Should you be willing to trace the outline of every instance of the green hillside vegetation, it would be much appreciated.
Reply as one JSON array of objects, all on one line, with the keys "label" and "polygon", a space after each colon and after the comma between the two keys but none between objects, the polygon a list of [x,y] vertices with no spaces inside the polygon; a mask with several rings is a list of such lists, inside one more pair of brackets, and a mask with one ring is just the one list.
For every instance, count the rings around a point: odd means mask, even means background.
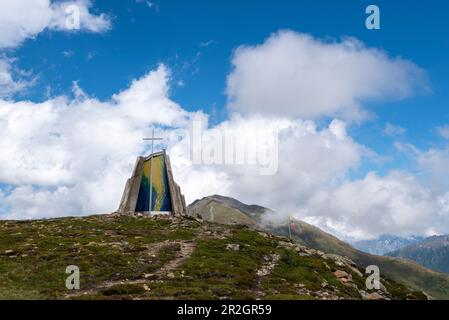
[{"label": "green hillside vegetation", "polygon": [[[367,292],[361,268],[344,259],[326,256],[321,252],[288,242],[285,237],[276,236],[240,225],[226,225],[165,216],[123,216],[114,214],[83,217],[28,221],[0,221],[0,299],[363,299],[426,299],[422,293],[409,290],[404,286],[388,279],[382,279],[383,290]],[[68,276],[65,272],[67,265],[79,266],[81,277],[80,290],[68,290],[65,286],[65,281]]]}]

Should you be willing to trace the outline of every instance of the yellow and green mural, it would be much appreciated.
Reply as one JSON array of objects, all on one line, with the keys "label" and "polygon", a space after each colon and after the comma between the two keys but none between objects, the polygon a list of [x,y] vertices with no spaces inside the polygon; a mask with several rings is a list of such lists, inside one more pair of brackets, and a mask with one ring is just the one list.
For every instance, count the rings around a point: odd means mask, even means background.
[{"label": "yellow and green mural", "polygon": [[144,163],[143,171],[138,198],[135,211],[142,212],[148,211],[149,206],[150,186],[150,179],[151,161],[153,166],[152,179],[152,188],[151,192],[152,200],[152,207],[151,211],[172,211],[168,181],[167,173],[164,155],[163,154],[155,156],[152,160],[146,160]]}]

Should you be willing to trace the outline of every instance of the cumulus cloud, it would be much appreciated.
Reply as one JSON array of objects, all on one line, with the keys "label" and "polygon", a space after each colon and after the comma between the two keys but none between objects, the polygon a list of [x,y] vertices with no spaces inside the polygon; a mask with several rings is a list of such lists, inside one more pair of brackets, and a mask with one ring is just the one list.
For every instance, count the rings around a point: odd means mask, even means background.
[{"label": "cumulus cloud", "polygon": [[[41,103],[0,101],[0,147],[3,151],[0,155],[0,182],[14,187],[2,196],[3,217],[23,218],[73,214],[83,214],[112,211],[117,207],[125,181],[129,177],[136,155],[146,153],[141,138],[149,134],[149,127],[155,125],[159,127],[170,153],[176,178],[181,185],[188,201],[215,193],[233,196],[247,202],[258,203],[281,210],[293,210],[323,185],[330,186],[344,178],[348,171],[358,166],[365,149],[346,134],[345,122],[335,120],[322,129],[313,121],[288,119],[279,117],[243,116],[236,114],[229,119],[211,128],[207,123],[207,115],[188,112],[169,99],[169,73],[165,66],[161,66],[140,79],[134,80],[128,88],[112,96],[111,101],[102,101],[86,96],[74,83],[75,98],[58,97]],[[257,166],[248,163],[227,165],[223,163],[195,164],[191,155],[190,139],[183,137],[179,141],[170,137],[188,132],[192,117],[204,119],[203,150],[207,150],[215,142],[213,136],[218,132],[230,132],[241,141],[246,140],[248,146],[278,139],[279,165],[274,175],[260,176]],[[263,132],[262,136],[247,135],[254,132]],[[232,152],[231,157],[238,156]]]},{"label": "cumulus cloud", "polygon": [[[27,39],[36,37],[40,33],[45,30],[73,31],[82,30],[93,32],[104,32],[110,28],[110,20],[105,14],[95,15],[90,13],[91,2],[88,0],[71,0],[60,2],[52,2],[49,0],[2,0],[0,3],[0,98],[8,98],[32,85],[33,81],[20,70],[14,69],[12,65],[14,59],[8,58],[2,53],[7,49],[18,47]],[[73,20],[69,20],[76,15],[79,19],[79,26],[73,24]]]},{"label": "cumulus cloud", "polygon": [[337,187],[319,189],[308,201],[303,204],[303,209],[297,209],[298,216],[339,236],[348,240],[374,238],[380,234],[417,235],[449,234],[449,169],[447,165],[449,161],[449,149],[447,145],[439,149],[433,148],[424,151],[409,143],[397,143],[397,149],[411,157],[414,164],[412,170],[393,171],[383,176],[371,171],[362,179],[347,179]]},{"label": "cumulus cloud", "polygon": [[233,69],[227,78],[227,93],[229,101],[229,108],[246,113],[271,114],[312,119],[322,116],[338,117],[350,120],[361,120],[367,116],[367,111],[361,107],[363,102],[381,99],[403,99],[413,94],[416,89],[425,86],[426,81],[424,72],[412,62],[396,57],[390,57],[384,52],[374,48],[370,48],[354,38],[346,38],[339,42],[330,42],[314,38],[312,36],[291,31],[280,31],[270,36],[263,44],[252,46],[241,46],[235,52],[232,59]]},{"label": "cumulus cloud", "polygon": [[[278,170],[272,175],[260,175],[254,166],[211,164],[194,165],[189,157],[190,145],[184,142],[173,145],[169,150],[177,179],[181,184],[189,202],[201,197],[215,193],[234,197],[247,203],[254,203],[274,209],[274,213],[268,218],[271,222],[284,223],[288,215],[303,219],[347,240],[372,238],[385,233],[404,235],[426,235],[449,233],[449,172],[446,165],[449,161],[449,152],[445,149],[433,149],[421,151],[412,145],[406,145],[403,150],[411,154],[417,165],[416,172],[395,170],[383,175],[371,171],[359,179],[351,178],[351,172],[357,172],[359,166],[371,158],[372,151],[355,141],[348,135],[345,121],[334,120],[324,127],[318,127],[316,121],[254,115],[246,116],[234,114],[230,119],[210,128],[205,125],[203,149],[216,140],[216,132],[230,132],[253,145],[259,144],[261,140],[247,134],[257,132],[262,128],[267,135],[262,139],[278,139]],[[226,150],[226,141],[221,147]]]},{"label": "cumulus cloud", "polygon": [[[274,155],[278,164],[277,170],[273,174],[263,175],[258,169],[260,165],[268,165],[272,158],[254,159],[254,165],[247,161],[240,165],[232,161],[236,157],[240,155],[231,150],[225,156],[230,156],[232,164],[228,165],[222,163],[202,164],[195,165],[192,160],[184,161],[189,158],[190,144],[178,144],[170,150],[175,173],[186,191],[187,200],[192,201],[200,197],[216,193],[235,197],[243,201],[267,206],[278,210],[280,215],[287,213],[294,213],[298,206],[302,203],[318,189],[324,186],[332,186],[342,180],[351,169],[356,169],[365,153],[366,148],[360,145],[347,135],[344,121],[333,120],[327,127],[319,129],[314,121],[255,116],[245,116],[235,115],[228,120],[212,128],[206,129],[203,133],[203,150],[213,149],[208,144],[215,144],[217,131],[224,134],[230,133],[241,141],[245,141],[248,147],[253,147],[273,140],[277,140],[277,148]],[[226,141],[223,140],[222,150],[226,152]],[[263,132],[263,135],[254,135],[255,132]],[[250,149],[244,148],[244,152],[249,153]]]},{"label": "cumulus cloud", "polygon": [[72,31],[67,28],[66,22],[68,15],[66,8],[70,5],[75,6],[79,9],[80,17],[80,29],[93,32],[102,32],[110,28],[110,22],[107,16],[103,14],[97,15],[92,14],[88,11],[92,3],[88,0],[72,0],[60,2],[53,2],[49,0],[1,0],[0,5],[0,48],[11,48],[19,46],[25,40],[29,38],[33,38],[46,29]]},{"label": "cumulus cloud", "polygon": [[[189,202],[201,197],[216,193],[235,197],[241,201],[263,205],[276,210],[275,220],[280,221],[289,215],[305,219],[339,235],[355,238],[367,238],[381,233],[416,234],[448,233],[449,192],[446,185],[433,186],[429,181],[449,174],[445,168],[449,155],[445,149],[419,150],[411,144],[397,144],[398,148],[411,153],[417,160],[420,175],[398,170],[381,176],[373,171],[360,179],[350,178],[373,152],[353,139],[348,133],[347,127],[353,119],[361,119],[366,113],[360,104],[366,99],[402,98],[411,94],[415,85],[422,80],[422,71],[411,63],[364,46],[353,39],[330,43],[292,32],[281,32],[271,36],[262,46],[238,48],[233,59],[234,68],[228,79],[229,107],[235,110],[227,120],[213,126],[208,123],[208,114],[189,112],[170,99],[170,72],[164,65],[131,82],[129,87],[103,101],[88,96],[77,83],[73,83],[74,98],[58,97],[42,102],[0,100],[0,218],[29,218],[110,212],[117,208],[126,179],[130,176],[136,156],[148,153],[148,148],[141,139],[149,134],[151,126],[156,126],[171,157],[174,174]],[[236,137],[248,146],[265,146],[275,141],[276,170],[269,175],[260,174],[259,167],[271,159],[270,154],[256,153],[255,163],[236,164],[236,159],[240,154],[228,147],[227,134]],[[202,120],[201,148],[211,161],[207,164],[194,162],[192,140],[188,136],[194,119]],[[333,117],[339,114],[344,120],[334,118],[325,122],[312,119],[323,115]],[[398,134],[400,130],[391,124],[390,133]],[[247,161],[251,149],[245,149]]]},{"label": "cumulus cloud", "polygon": [[24,101],[15,102],[0,100],[0,163],[0,182],[13,186],[13,190],[3,195],[2,208],[7,217],[38,217],[56,215],[79,214],[98,212],[109,212],[117,206],[124,184],[132,169],[136,155],[144,153],[146,146],[141,143],[142,137],[148,133],[148,126],[155,124],[166,127],[181,126],[187,121],[188,113],[167,97],[169,72],[163,65],[159,68],[134,81],[129,88],[113,96],[110,101],[102,101],[81,95],[71,100],[65,97],[60,97],[40,103]]},{"label": "cumulus cloud", "polygon": [[326,229],[331,231],[346,239],[350,238],[357,239],[374,237],[380,234],[396,234],[401,235],[420,234],[429,235],[448,231],[449,215],[446,207],[441,206],[447,196],[443,195],[439,196],[431,192],[426,188],[411,174],[406,172],[394,172],[382,177],[371,171],[362,180],[346,181],[337,187],[332,189],[318,191],[305,205],[303,218]]},{"label": "cumulus cloud", "polygon": [[449,190],[449,146],[446,146],[440,149],[436,148],[431,148],[425,151],[421,151],[415,147],[413,150],[415,156],[415,160],[420,174],[421,180],[433,190],[436,192],[444,192],[445,190]]},{"label": "cumulus cloud", "polygon": [[[348,135],[346,121],[332,120],[328,125],[319,126],[316,121],[271,116],[233,114],[229,119],[214,126],[209,126],[206,114],[187,112],[169,98],[169,71],[162,64],[159,68],[132,82],[128,88],[112,96],[109,101],[100,101],[87,95],[74,83],[75,98],[58,97],[41,103],[0,101],[0,149],[0,182],[10,186],[0,192],[0,215],[4,218],[29,218],[111,212],[117,208],[125,182],[132,170],[136,155],[148,153],[148,148],[140,139],[149,134],[150,126],[157,126],[171,157],[174,174],[189,202],[214,193],[235,197],[245,202],[263,205],[276,210],[274,220],[278,222],[290,215],[306,220],[340,236],[355,238],[368,238],[382,233],[411,234],[427,234],[448,232],[449,194],[444,187],[434,190],[411,173],[397,171],[383,176],[371,172],[361,179],[349,179],[350,173],[356,171],[366,157],[370,157],[371,151]],[[277,139],[278,168],[272,175],[261,175],[257,167],[261,164],[215,162],[198,164],[193,161],[191,137],[187,136],[193,119],[202,119],[202,150],[213,150],[219,140],[228,132],[251,147]],[[405,150],[412,150],[419,161],[421,168],[438,173],[438,167],[443,168],[448,155],[441,150],[420,151],[411,146]],[[226,140],[221,140],[223,152],[228,155]],[[231,150],[231,161],[239,155]],[[260,131],[263,135],[250,135]]]}]

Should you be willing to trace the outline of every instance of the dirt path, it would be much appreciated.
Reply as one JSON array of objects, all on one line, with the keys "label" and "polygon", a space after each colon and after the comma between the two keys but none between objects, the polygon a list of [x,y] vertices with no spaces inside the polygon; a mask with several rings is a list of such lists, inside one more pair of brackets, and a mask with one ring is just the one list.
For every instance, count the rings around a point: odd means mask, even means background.
[{"label": "dirt path", "polygon": [[161,268],[156,273],[157,276],[161,277],[168,276],[171,271],[175,269],[182,264],[185,260],[189,258],[194,251],[196,246],[194,242],[192,241],[176,241],[178,242],[173,242],[173,244],[178,244],[180,245],[180,249],[177,253],[175,258],[169,261]]},{"label": "dirt path", "polygon": [[268,255],[264,256],[264,262],[260,268],[256,271],[256,279],[254,283],[253,288],[254,291],[258,297],[262,297],[265,295],[264,294],[260,289],[261,284],[264,278],[265,277],[271,274],[275,268],[280,258],[281,257],[277,254],[270,254],[272,255]]},{"label": "dirt path", "polygon": [[[174,245],[178,245],[181,247],[177,252],[175,257],[167,262],[151,276],[152,280],[160,278],[173,278],[176,276],[171,272],[182,264],[185,260],[189,258],[194,251],[196,246],[194,241],[170,241],[166,241],[147,245],[146,254],[152,257],[156,257],[161,249]],[[67,298],[73,298],[85,295],[95,294],[99,291],[104,290],[119,285],[124,285],[141,284],[148,288],[147,284],[151,281],[146,275],[141,275],[142,278],[131,280],[127,280],[107,281],[97,285],[93,288],[86,290],[79,290],[70,293],[65,296]]]}]

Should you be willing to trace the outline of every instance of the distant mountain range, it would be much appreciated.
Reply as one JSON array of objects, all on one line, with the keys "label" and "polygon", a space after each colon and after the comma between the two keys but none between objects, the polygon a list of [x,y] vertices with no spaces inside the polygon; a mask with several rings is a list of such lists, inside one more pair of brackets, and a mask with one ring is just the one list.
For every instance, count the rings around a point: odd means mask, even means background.
[{"label": "distant mountain range", "polygon": [[425,237],[417,236],[403,237],[392,235],[382,235],[375,239],[363,240],[350,242],[351,245],[357,249],[369,253],[377,255],[383,255],[390,252],[398,250],[405,247],[422,241]]},{"label": "distant mountain range", "polygon": [[[449,299],[449,275],[431,270],[413,261],[394,257],[373,255],[359,250],[320,229],[302,221],[294,221],[296,228],[291,230],[293,241],[313,249],[348,257],[360,266],[377,265],[380,269],[381,275],[406,285],[417,290],[421,290],[435,298],[442,299]],[[246,205],[232,198],[214,195],[196,201],[188,206],[188,213],[192,216],[208,221],[225,224],[243,224],[257,227],[279,235],[288,236],[289,232],[287,225],[267,225],[262,223],[263,215],[271,210],[255,205]]]},{"label": "distant mountain range", "polygon": [[430,269],[437,271],[449,273],[449,235],[433,236],[426,238],[418,236],[402,237],[391,235],[383,235],[375,239],[369,240],[364,240],[351,242],[351,245],[357,249],[368,253],[408,259],[412,260]]},{"label": "distant mountain range", "polygon": [[424,266],[434,270],[449,273],[449,235],[445,235],[441,236],[434,236],[426,238],[417,243],[409,245],[398,250],[385,254],[389,256],[404,258],[413,260]]}]

